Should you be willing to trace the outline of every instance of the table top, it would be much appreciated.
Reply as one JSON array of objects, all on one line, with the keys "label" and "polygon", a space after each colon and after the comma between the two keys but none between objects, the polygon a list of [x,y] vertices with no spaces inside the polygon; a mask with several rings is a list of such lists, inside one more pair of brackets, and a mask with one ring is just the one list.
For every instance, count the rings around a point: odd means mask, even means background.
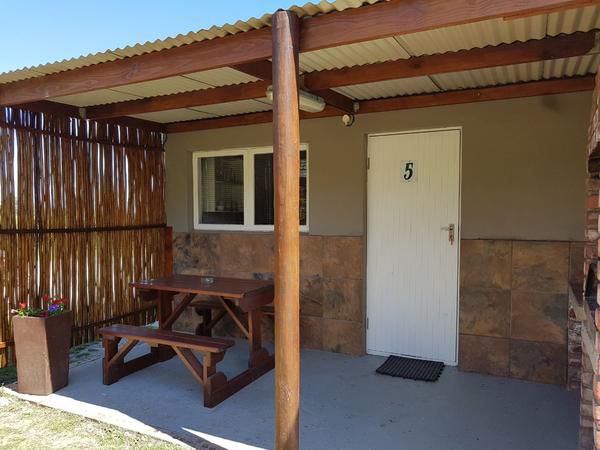
[{"label": "table top", "polygon": [[[210,277],[195,275],[174,275],[166,277],[131,282],[130,286],[138,289],[160,291],[183,293],[190,293],[224,297],[229,298],[241,298],[250,295],[273,289],[274,285],[272,280],[262,280],[216,277]],[[213,283],[208,282],[206,278],[213,278]]]}]

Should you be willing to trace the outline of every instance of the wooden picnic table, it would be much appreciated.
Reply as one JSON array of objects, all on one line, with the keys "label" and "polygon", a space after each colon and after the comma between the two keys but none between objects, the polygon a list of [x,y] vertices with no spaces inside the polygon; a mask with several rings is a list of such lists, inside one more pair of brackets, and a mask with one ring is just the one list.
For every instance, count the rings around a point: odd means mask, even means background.
[{"label": "wooden picnic table", "polygon": [[[172,275],[167,277],[133,282],[129,285],[136,289],[137,294],[141,299],[158,301],[158,321],[160,329],[171,329],[172,325],[191,304],[197,308],[203,308],[209,312],[213,309],[222,309],[223,313],[217,315],[213,321],[209,313],[203,317],[211,322],[202,324],[203,335],[210,336],[213,327],[226,315],[230,317],[238,328],[248,340],[249,348],[249,367],[260,365],[269,355],[268,351],[262,347],[261,332],[262,308],[273,303],[274,286],[272,281],[191,275]],[[176,294],[186,294],[179,303],[173,309],[173,300]]]},{"label": "wooden picnic table", "polygon": [[[105,384],[111,384],[121,377],[160,361],[168,360],[177,354],[199,382],[204,386],[204,405],[211,408],[274,368],[274,357],[262,346],[261,333],[262,308],[273,302],[274,286],[272,281],[186,275],[172,275],[168,277],[131,282],[130,286],[136,289],[137,296],[146,301],[156,300],[159,329],[155,332],[130,326],[113,326],[100,330],[105,344]],[[248,340],[249,354],[248,369],[229,380],[220,372],[216,372],[216,365],[224,357],[226,349],[234,345],[233,341],[211,337],[213,326],[228,315]],[[203,336],[186,335],[171,330],[173,324],[186,308],[192,306],[209,311],[216,308],[221,310],[214,319],[208,314],[203,315],[205,322],[201,328]],[[125,355],[139,340],[154,345],[151,353],[127,362],[123,361]],[[203,364],[197,361],[190,350],[201,351],[204,356]],[[118,349],[117,344],[121,337],[129,340],[123,351]],[[174,297],[183,293],[181,300],[174,306]]]}]

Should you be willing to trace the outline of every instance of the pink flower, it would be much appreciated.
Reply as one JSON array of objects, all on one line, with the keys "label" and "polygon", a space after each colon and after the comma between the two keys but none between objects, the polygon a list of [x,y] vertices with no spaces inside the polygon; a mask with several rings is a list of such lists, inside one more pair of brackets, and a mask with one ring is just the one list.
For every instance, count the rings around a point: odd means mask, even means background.
[{"label": "pink flower", "polygon": [[24,303],[19,303],[18,307],[22,310],[27,308],[27,305]]}]

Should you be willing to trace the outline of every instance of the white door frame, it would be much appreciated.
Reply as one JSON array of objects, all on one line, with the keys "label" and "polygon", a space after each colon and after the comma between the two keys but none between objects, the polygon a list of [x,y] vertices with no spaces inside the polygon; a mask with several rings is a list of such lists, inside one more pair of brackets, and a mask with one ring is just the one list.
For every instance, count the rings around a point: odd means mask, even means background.
[{"label": "white door frame", "polygon": [[[369,172],[368,161],[369,155],[368,138],[373,137],[436,132],[443,131],[451,131],[456,130],[460,132],[459,151],[459,163],[458,222],[456,229],[457,261],[457,277],[456,308],[456,342],[455,361],[445,361],[448,365],[458,365],[460,322],[460,252],[462,229],[461,223],[462,201],[462,156],[463,130],[462,126],[453,126],[453,127],[407,130],[393,132],[371,133],[367,134],[366,165],[366,188],[365,203],[366,207],[365,222],[365,245],[364,249],[365,265],[364,309],[365,313],[365,333],[364,348],[367,349],[367,341],[369,310],[369,300],[367,294],[368,291],[367,286],[369,282],[367,274],[367,269],[369,262],[367,256],[367,249],[369,244],[368,215],[369,210],[368,199],[368,182]],[[381,353],[381,356],[389,356],[388,353]]]}]

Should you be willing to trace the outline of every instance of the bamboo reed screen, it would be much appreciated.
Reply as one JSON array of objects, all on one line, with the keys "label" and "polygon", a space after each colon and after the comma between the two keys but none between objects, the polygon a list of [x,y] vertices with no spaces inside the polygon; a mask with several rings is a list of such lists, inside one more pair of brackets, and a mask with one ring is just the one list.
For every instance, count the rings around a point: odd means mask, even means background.
[{"label": "bamboo reed screen", "polygon": [[[163,134],[117,125],[4,108],[0,108],[0,296],[0,348],[5,350],[10,347],[12,337],[10,311],[21,303],[37,307],[43,294],[65,296],[74,317],[73,344],[92,340],[97,326],[119,321],[138,324],[154,321],[154,310],[140,304],[134,298],[128,284],[132,280],[161,275],[163,269],[165,224]],[[8,350],[0,353],[0,367],[6,364],[10,356]]]}]

